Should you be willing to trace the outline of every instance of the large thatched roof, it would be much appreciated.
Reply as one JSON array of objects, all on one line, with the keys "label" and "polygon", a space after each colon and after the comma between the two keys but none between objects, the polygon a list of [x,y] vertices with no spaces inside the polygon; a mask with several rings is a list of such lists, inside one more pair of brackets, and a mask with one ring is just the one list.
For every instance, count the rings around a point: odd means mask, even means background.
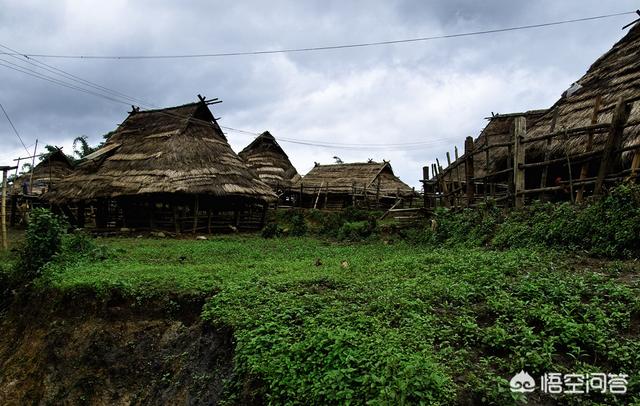
[{"label": "large thatched roof", "polygon": [[357,163],[322,165],[317,165],[302,178],[305,193],[314,193],[314,188],[322,189],[330,193],[343,194],[352,194],[354,185],[360,194],[364,188],[372,193],[376,193],[379,178],[380,182],[380,194],[383,195],[395,196],[397,192],[401,196],[409,196],[415,194],[412,188],[395,176],[389,162],[369,162],[367,163]]},{"label": "large thatched roof", "polygon": [[[548,112],[538,120],[527,123],[527,137],[535,137],[549,132],[554,115],[557,113],[556,130],[568,129],[590,125],[596,97],[601,95],[602,101],[601,106],[605,111],[598,115],[598,123],[610,123],[612,119],[613,107],[620,97],[627,99],[640,95],[640,24],[636,24],[612,49],[595,61],[584,76],[576,82],[582,87],[571,95],[560,98]],[[581,153],[586,151],[587,135],[572,138],[556,137],[550,145],[552,157],[564,156],[566,149],[571,153]],[[640,124],[625,129],[623,140],[624,147],[640,143]],[[527,145],[527,155],[540,156],[547,147],[545,140]],[[635,102],[628,121],[637,123],[640,118],[640,103]],[[594,138],[594,148],[603,144],[606,137],[598,136]]]},{"label": "large thatched roof", "polygon": [[288,188],[299,181],[301,177],[290,161],[287,155],[269,132],[265,131],[240,152],[239,155],[245,162],[247,166],[256,172],[261,180],[270,186],[275,190]]},{"label": "large thatched roof", "polygon": [[[489,122],[474,141],[474,148],[478,150],[482,149],[487,143],[490,145],[500,144],[511,141],[513,136],[512,131],[513,123],[516,117],[523,116],[530,122],[537,120],[545,114],[548,110],[532,110],[519,113],[497,114],[487,118]],[[505,166],[505,160],[508,155],[508,147],[494,147],[489,150],[489,160],[487,168],[487,162],[486,153],[483,152],[474,154],[474,173],[475,177],[480,177],[486,175],[487,171],[492,172]],[[448,180],[457,181],[458,171],[463,182],[465,178],[465,166],[464,159],[460,158],[459,169],[446,172],[445,177]],[[452,168],[459,162],[453,161]]]},{"label": "large thatched roof", "polygon": [[205,102],[202,101],[171,108],[138,112],[134,110],[117,129],[101,149],[88,156],[73,175],[65,178],[51,197],[53,201],[78,201],[99,198],[164,193],[207,194],[217,196],[239,196],[271,201],[275,196],[269,187],[258,179],[232,150]]},{"label": "large thatched roof", "polygon": [[24,182],[32,182],[29,189],[31,194],[36,195],[40,195],[49,190],[54,190],[59,182],[62,178],[71,174],[74,168],[74,164],[58,147],[53,151],[43,156],[42,160],[34,167],[32,172],[25,173],[14,180],[12,188],[10,192],[16,194],[22,194]]}]

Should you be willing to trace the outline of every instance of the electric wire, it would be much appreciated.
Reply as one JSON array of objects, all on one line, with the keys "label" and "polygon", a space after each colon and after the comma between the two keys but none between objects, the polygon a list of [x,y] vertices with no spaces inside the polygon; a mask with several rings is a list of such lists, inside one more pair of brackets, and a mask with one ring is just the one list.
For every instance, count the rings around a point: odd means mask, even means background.
[{"label": "electric wire", "polygon": [[602,15],[542,23],[485,30],[403,39],[346,44],[267,50],[190,54],[146,55],[81,55],[34,53],[13,53],[19,55],[30,57],[69,59],[99,59],[122,60],[149,59],[174,59],[224,57],[258,55],[289,53],[310,52],[341,49],[358,48],[420,42],[473,36],[540,28],[574,23],[590,21],[635,14],[635,11],[629,11]]}]

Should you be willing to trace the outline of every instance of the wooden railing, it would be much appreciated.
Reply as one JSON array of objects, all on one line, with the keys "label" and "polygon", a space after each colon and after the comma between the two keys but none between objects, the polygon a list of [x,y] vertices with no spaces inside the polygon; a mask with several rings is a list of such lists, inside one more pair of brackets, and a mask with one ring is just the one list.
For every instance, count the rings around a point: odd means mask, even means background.
[{"label": "wooden railing", "polygon": [[[442,168],[438,159],[431,167],[423,167],[424,206],[430,208],[441,207],[471,207],[491,199],[499,205],[521,207],[527,200],[543,199],[553,193],[580,203],[587,195],[599,195],[603,193],[605,186],[616,184],[626,179],[637,179],[639,175],[640,159],[640,143],[621,148],[624,129],[640,125],[638,121],[630,123],[629,118],[633,104],[640,98],[620,99],[614,104],[601,108],[601,97],[596,97],[589,125],[580,127],[556,129],[557,110],[552,118],[548,133],[527,137],[527,124],[525,115],[514,117],[510,140],[492,143],[489,135],[485,135],[483,145],[474,145],[473,137],[466,137],[464,154],[460,158],[455,150],[456,159],[452,163],[447,152],[447,168]],[[584,152],[575,153],[564,147],[565,152],[563,157],[551,157],[552,141],[560,139],[566,141],[587,135]],[[491,159],[497,148],[507,149],[506,162],[501,168],[491,171]],[[616,158],[627,151],[635,151],[630,168],[616,169]],[[532,160],[535,154],[527,154],[527,149],[531,144],[544,142],[542,158],[536,161]],[[556,175],[550,171],[565,167],[568,175],[554,181],[554,185],[548,185],[548,179]],[[478,169],[476,156],[484,154],[484,175],[477,174]],[[598,123],[599,114],[613,111],[611,121],[607,123]],[[605,139],[596,143],[596,138]]]}]

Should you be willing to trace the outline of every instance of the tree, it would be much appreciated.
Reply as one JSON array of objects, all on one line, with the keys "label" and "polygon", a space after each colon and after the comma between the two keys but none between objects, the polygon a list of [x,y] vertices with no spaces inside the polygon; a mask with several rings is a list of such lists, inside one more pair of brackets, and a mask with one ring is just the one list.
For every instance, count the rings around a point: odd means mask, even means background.
[{"label": "tree", "polygon": [[[100,147],[91,147],[88,142],[88,138],[85,134],[74,139],[73,143],[73,147],[74,153],[79,159],[81,159],[90,154]],[[80,148],[77,148],[78,144]]]}]

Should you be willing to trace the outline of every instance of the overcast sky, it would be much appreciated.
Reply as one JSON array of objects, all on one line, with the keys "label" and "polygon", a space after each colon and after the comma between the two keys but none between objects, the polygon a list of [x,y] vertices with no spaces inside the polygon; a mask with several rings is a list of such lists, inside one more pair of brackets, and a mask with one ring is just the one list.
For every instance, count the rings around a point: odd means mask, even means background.
[{"label": "overcast sky", "polygon": [[[275,136],[317,142],[381,144],[428,142],[416,148],[399,147],[360,149],[323,148],[280,142],[299,172],[304,175],[316,161],[330,164],[337,155],[345,162],[388,159],[403,181],[418,187],[422,167],[463,143],[466,136],[479,134],[491,112],[505,113],[550,107],[569,85],[583,75],[591,63],[625,34],[621,27],[634,19],[629,16],[507,33],[384,46],[305,53],[170,60],[117,60],[39,59],[47,63],[91,81],[163,107],[195,102],[197,93],[225,101],[212,108],[221,125],[257,132],[268,130]],[[434,1],[385,0],[353,1],[166,1],[150,0],[70,1],[0,0],[0,44],[28,54],[141,55],[211,53],[306,47],[410,38],[525,25],[636,10],[638,1],[565,0],[499,1],[446,0]],[[37,137],[40,145],[56,144],[70,154],[72,139],[85,134],[93,145],[127,117],[128,106],[56,85],[0,66],[0,99],[30,150]],[[4,117],[0,114],[0,165],[10,164],[13,158],[27,154]],[[227,136],[236,153],[252,140],[251,135],[228,131]],[[0,59],[20,63],[3,54]]]}]

